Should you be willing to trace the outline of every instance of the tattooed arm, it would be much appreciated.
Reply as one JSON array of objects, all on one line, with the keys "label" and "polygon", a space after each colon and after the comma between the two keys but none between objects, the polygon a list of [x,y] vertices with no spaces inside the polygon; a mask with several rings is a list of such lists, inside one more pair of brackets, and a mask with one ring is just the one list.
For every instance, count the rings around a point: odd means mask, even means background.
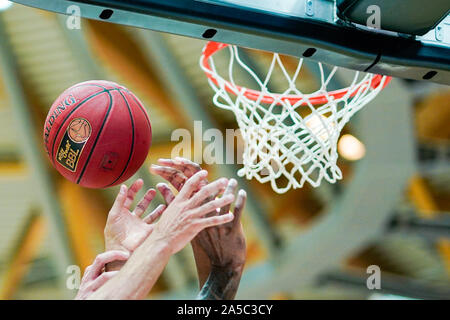
[{"label": "tattooed arm", "polygon": [[[201,171],[190,178],[175,198],[171,202],[160,219],[155,225],[152,232],[134,252],[122,268],[103,285],[87,298],[90,299],[144,299],[159,277],[167,263],[170,256],[178,252],[194,238],[201,230],[232,221],[234,217],[232,213],[220,216],[208,217],[207,214],[216,208],[220,208],[234,201],[234,195],[226,195],[222,197],[205,203],[205,199],[211,194],[218,194],[222,192],[228,183],[227,179],[222,178],[203,187],[198,191],[200,185],[207,175],[207,171]],[[122,208],[127,196],[126,188],[122,186],[120,194],[115,205]]]},{"label": "tattooed arm", "polygon": [[[246,192],[240,189],[234,208],[234,214],[235,218],[232,223],[228,223],[219,227],[209,228],[202,231],[198,235],[192,242],[193,249],[199,275],[199,279],[201,291],[196,299],[233,299],[237,291],[246,258],[246,247],[245,238],[240,220],[246,200]],[[188,177],[201,169],[199,165],[181,157],[174,160],[166,159],[160,159],[159,162],[162,166],[152,166],[151,171],[161,176],[167,180],[177,189],[181,188]],[[230,179],[226,189],[224,195],[235,194],[237,187],[237,183],[235,179]],[[208,216],[214,216],[226,214],[230,211],[230,205],[226,205],[218,211],[211,212]],[[167,186],[164,186],[165,192],[170,192]],[[160,193],[164,192],[159,185]]]},{"label": "tattooed arm", "polygon": [[[202,170],[202,169],[198,164],[183,158],[177,158],[175,159],[159,159],[158,162],[161,165],[152,165],[150,169],[152,173],[160,176],[171,184],[179,192],[189,177]],[[197,239],[194,239],[191,244],[197,269],[199,284],[199,288],[202,288],[206,281],[211,271],[211,263],[207,255],[199,244]],[[164,197],[168,205],[174,196],[169,188],[165,183],[157,184],[157,188]],[[205,179],[202,184],[206,184],[209,182]],[[207,199],[210,200],[211,197]]]},{"label": "tattooed arm", "polygon": [[[240,219],[246,200],[246,192],[240,189],[234,208],[234,214],[235,218],[232,222],[212,228],[206,229],[199,233],[196,238],[199,244],[208,255],[211,262],[211,270],[208,278],[196,299],[209,300],[229,300],[234,299],[238,289],[246,258],[246,246],[245,239]],[[237,187],[236,181],[231,179],[225,191],[224,196],[228,194],[234,194]],[[229,212],[230,205],[221,208],[219,215]]]},{"label": "tattooed arm", "polygon": [[213,266],[210,274],[206,282],[197,296],[196,300],[230,300],[234,299],[238,289],[242,272],[242,268],[240,268],[233,270],[227,267],[217,267]]}]

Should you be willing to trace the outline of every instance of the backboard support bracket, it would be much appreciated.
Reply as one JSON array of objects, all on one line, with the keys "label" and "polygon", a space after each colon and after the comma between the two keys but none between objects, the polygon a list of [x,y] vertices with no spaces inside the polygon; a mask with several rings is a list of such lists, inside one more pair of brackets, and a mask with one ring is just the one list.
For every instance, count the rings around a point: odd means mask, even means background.
[{"label": "backboard support bracket", "polygon": [[[330,0],[291,0],[286,3],[301,4],[304,11],[298,10],[294,16],[287,12],[277,12],[269,11],[263,6],[258,8],[254,7],[255,0],[246,0],[240,2],[250,2],[248,6],[238,6],[234,0],[130,0],[126,1],[112,0],[44,0],[13,0],[13,2],[64,14],[70,14],[68,7],[72,5],[80,6],[82,17],[202,39],[209,40],[300,57],[312,48],[316,51],[309,59],[354,70],[364,71],[408,79],[423,80],[450,85],[450,29],[446,25],[448,18],[436,27],[440,30],[433,30],[424,36],[405,38],[391,32],[379,32],[345,24],[336,15],[336,3]],[[108,19],[102,19],[104,10],[112,10]],[[313,1],[313,17],[308,7],[308,1]],[[322,4],[324,9],[321,17],[318,10]],[[333,10],[328,11],[326,5],[332,5]],[[211,29],[216,32],[204,32]],[[259,1],[263,4],[270,1]],[[436,32],[441,35],[436,38]]]}]

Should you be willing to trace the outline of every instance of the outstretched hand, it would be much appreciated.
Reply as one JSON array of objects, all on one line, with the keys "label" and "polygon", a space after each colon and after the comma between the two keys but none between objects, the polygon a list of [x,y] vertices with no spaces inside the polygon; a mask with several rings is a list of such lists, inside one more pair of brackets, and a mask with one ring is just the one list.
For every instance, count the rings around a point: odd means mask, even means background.
[{"label": "outstretched hand", "polygon": [[[235,218],[231,222],[212,228],[206,229],[199,233],[196,239],[205,252],[209,257],[212,267],[226,268],[236,271],[241,271],[245,263],[246,257],[246,243],[245,238],[240,220],[246,200],[246,191],[240,190],[236,201],[234,207],[233,211],[230,210],[231,205],[227,205],[223,207],[218,211],[212,211],[209,216],[222,216],[232,211]],[[230,195],[234,195],[237,188],[237,180],[231,179],[228,184],[223,196]]]},{"label": "outstretched hand", "polygon": [[[240,190],[233,211],[235,217],[233,221],[213,228],[204,229],[193,241],[193,246],[199,245],[209,259],[211,266],[223,267],[242,268],[245,262],[246,254],[246,247],[245,238],[240,221],[240,219],[246,200],[246,194],[244,190]],[[173,159],[158,159],[159,166],[153,165],[150,169],[152,173],[159,175],[173,185],[179,191],[190,177],[202,170],[199,165],[187,159],[180,158]],[[208,213],[208,216],[220,216],[228,214],[230,211],[231,204],[227,204],[220,209],[220,211],[214,210]],[[234,195],[237,188],[237,181],[231,178],[223,195]],[[166,194],[169,201],[173,196],[169,188],[164,184],[159,184],[157,187],[162,194]],[[211,201],[216,195],[210,194],[204,201]],[[208,184],[208,182],[205,178],[200,184],[200,186]],[[203,274],[203,281],[199,281],[202,287],[205,277]]]},{"label": "outstretched hand", "polygon": [[233,194],[225,194],[219,198],[215,197],[223,192],[229,181],[224,178],[219,179],[200,188],[207,176],[208,172],[203,170],[196,173],[183,184],[180,191],[175,198],[168,187],[162,188],[161,184],[157,186],[169,202],[166,212],[156,225],[152,238],[157,241],[166,242],[171,249],[171,255],[179,251],[203,230],[210,227],[217,226],[231,222],[234,218],[233,213],[229,212],[225,214],[212,216],[208,213],[215,211],[219,208],[229,205],[233,202],[235,198]]},{"label": "outstretched hand", "polygon": [[149,189],[133,211],[130,209],[136,195],[143,186],[143,179],[138,179],[133,183],[129,189],[123,184],[109,213],[104,232],[105,236],[105,243],[106,251],[113,250],[119,250],[131,253],[150,235],[154,228],[154,223],[162,214],[167,207],[164,205],[160,205],[143,219],[142,217],[156,195],[155,189]]}]

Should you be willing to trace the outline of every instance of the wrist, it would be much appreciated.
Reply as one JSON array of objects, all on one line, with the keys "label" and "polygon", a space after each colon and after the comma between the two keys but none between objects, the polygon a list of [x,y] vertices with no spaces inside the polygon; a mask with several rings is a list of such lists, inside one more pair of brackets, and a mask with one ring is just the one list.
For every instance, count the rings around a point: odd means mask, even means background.
[{"label": "wrist", "polygon": [[211,271],[207,280],[207,281],[201,289],[196,299],[205,300],[229,300],[234,299],[238,289],[243,268],[232,268],[225,266],[211,265]]},{"label": "wrist", "polygon": [[117,243],[105,242],[105,251],[121,251],[126,252],[130,254],[131,254],[130,250],[127,249],[121,245]]},{"label": "wrist", "polygon": [[237,277],[240,277],[243,271],[243,265],[241,266],[230,266],[232,265],[226,266],[216,265],[212,264],[210,274],[220,275],[221,277],[225,277],[229,279]]},{"label": "wrist", "polygon": [[143,250],[147,250],[153,253],[158,254],[158,256],[171,256],[172,254],[172,249],[167,240],[163,237],[158,237],[157,233],[152,233],[144,242],[140,247]]}]

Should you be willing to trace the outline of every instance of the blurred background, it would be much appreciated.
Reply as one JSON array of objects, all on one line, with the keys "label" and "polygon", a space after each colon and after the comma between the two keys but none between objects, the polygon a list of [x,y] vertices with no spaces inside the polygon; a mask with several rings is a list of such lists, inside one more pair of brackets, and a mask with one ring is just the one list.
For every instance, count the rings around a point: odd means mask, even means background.
[{"label": "blurred background", "polygon": [[[377,99],[359,113],[344,130],[338,147],[344,179],[333,186],[324,181],[318,189],[308,186],[279,195],[267,184],[240,180],[241,186],[247,190],[249,199],[243,219],[248,245],[248,260],[237,298],[252,299],[379,299],[398,298],[415,299],[450,298],[450,88],[434,84],[395,79]],[[103,228],[117,189],[97,190],[84,189],[62,178],[50,165],[44,152],[42,133],[45,117],[53,101],[67,88],[79,82],[94,79],[106,79],[120,83],[132,90],[145,103],[153,128],[153,143],[146,163],[136,176],[143,178],[148,188],[161,181],[148,172],[149,165],[161,157],[170,157],[175,141],[171,141],[171,133],[178,128],[193,129],[194,120],[202,121],[204,128],[237,128],[233,115],[211,105],[212,92],[198,63],[204,41],[83,19],[80,31],[66,28],[66,17],[0,0],[0,299],[71,299],[77,292],[67,289],[67,266],[78,265],[83,271],[104,248]],[[195,267],[190,247],[172,258],[149,298],[194,298],[198,290]],[[207,167],[213,177],[235,177],[240,165],[212,165]],[[381,290],[369,290],[366,285],[370,265],[381,268]],[[246,55],[247,62],[262,70],[267,61],[265,54],[253,52]],[[305,86],[317,84],[317,74],[312,70],[302,76]]]}]

